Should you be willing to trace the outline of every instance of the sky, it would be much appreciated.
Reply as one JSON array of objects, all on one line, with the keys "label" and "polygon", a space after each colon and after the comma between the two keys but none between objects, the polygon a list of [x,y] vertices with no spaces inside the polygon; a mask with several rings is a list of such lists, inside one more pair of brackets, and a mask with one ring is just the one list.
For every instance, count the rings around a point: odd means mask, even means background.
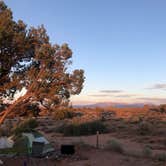
[{"label": "sky", "polygon": [[29,26],[36,26],[44,24],[50,37],[50,41],[57,44],[68,43],[73,52],[73,64],[71,69],[80,68],[85,70],[85,76],[86,78],[83,89],[80,95],[73,96],[71,100],[73,104],[87,104],[101,102],[140,103],[152,103],[157,104],[166,103],[166,18],[166,0],[139,0],[135,1],[131,0],[50,0],[4,0],[8,7],[12,9],[14,18],[16,20],[21,19]]}]

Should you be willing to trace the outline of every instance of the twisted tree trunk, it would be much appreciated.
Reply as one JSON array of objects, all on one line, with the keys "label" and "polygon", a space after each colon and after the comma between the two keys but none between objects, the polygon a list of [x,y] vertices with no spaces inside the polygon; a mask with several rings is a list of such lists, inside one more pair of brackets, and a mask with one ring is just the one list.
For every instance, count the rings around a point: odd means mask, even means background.
[{"label": "twisted tree trunk", "polygon": [[38,74],[35,81],[32,83],[28,89],[26,94],[25,95],[20,97],[6,109],[5,108],[5,112],[4,110],[2,116],[0,119],[0,124],[1,126],[7,116],[13,109],[13,108],[24,100],[26,100],[31,97],[33,96],[32,90],[35,89],[36,84],[38,80],[43,73],[44,72],[44,68],[42,68]]},{"label": "twisted tree trunk", "polygon": [[11,105],[4,111],[1,113],[3,113],[1,118],[0,119],[0,126],[2,124],[9,113],[11,113],[11,112],[15,106],[22,102],[23,101],[28,99],[33,95],[29,93],[25,94],[25,95],[20,97]]}]

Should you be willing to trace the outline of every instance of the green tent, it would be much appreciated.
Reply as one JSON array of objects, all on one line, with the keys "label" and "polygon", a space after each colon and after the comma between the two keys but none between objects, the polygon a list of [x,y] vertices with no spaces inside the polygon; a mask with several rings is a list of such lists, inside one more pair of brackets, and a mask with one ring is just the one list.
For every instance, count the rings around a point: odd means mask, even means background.
[{"label": "green tent", "polygon": [[44,156],[48,154],[53,152],[54,150],[54,148],[46,138],[41,134],[37,132],[31,132],[29,133],[22,133],[22,136],[27,138],[28,142],[28,150],[29,154],[32,154],[34,156]]}]

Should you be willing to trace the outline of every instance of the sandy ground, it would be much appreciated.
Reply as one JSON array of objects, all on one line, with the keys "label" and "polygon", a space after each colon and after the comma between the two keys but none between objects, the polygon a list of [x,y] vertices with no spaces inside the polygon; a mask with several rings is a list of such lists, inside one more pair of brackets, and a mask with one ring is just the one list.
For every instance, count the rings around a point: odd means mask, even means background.
[{"label": "sandy ground", "polygon": [[163,163],[156,163],[150,160],[146,159],[137,158],[125,156],[120,154],[111,152],[109,151],[93,149],[86,151],[82,151],[82,152],[88,159],[89,160],[75,161],[71,161],[71,162],[63,160],[62,162],[57,165],[62,166],[98,166],[157,166],[157,164],[161,166],[165,166],[165,164]]},{"label": "sandy ground", "polygon": [[98,149],[92,148],[84,148],[78,150],[76,155],[80,157],[80,159],[78,160],[76,160],[72,157],[67,157],[62,160],[58,161],[50,159],[30,159],[29,161],[25,158],[21,157],[17,158],[10,158],[6,159],[4,158],[0,158],[4,161],[4,165],[9,166],[24,166],[24,161],[28,161],[27,164],[29,166],[166,166],[166,163],[162,162],[154,161],[150,159],[134,157],[120,154],[115,152],[110,152],[112,151]]},{"label": "sandy ground", "polygon": [[[135,141],[131,136],[129,136],[125,138],[120,138],[116,135],[118,134],[111,133],[113,134],[110,133],[106,134],[100,134],[99,137],[99,148],[102,149],[107,146],[107,142],[112,139],[114,139],[121,143],[126,151],[132,152],[137,151],[137,153],[141,153],[143,148],[144,148],[145,144],[142,140],[142,142]],[[97,141],[96,135],[87,136],[71,137],[64,137],[60,135],[51,133],[49,134],[45,134],[43,133],[49,141],[50,140],[55,146],[55,147],[62,144],[76,144],[83,143],[90,146],[95,147],[96,147],[96,139]],[[156,147],[153,149],[153,153],[166,152],[166,146],[158,146],[153,144],[152,147]],[[145,139],[148,139],[148,137],[145,137]],[[148,145],[150,145],[149,143]]]}]

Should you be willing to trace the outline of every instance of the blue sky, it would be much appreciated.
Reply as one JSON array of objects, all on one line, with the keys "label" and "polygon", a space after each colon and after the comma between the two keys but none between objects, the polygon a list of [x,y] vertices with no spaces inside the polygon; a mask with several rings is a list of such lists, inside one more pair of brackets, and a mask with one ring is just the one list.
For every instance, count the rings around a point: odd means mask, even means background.
[{"label": "blue sky", "polygon": [[67,42],[73,51],[73,68],[81,68],[85,70],[86,79],[84,88],[81,94],[72,98],[73,103],[91,103],[107,101],[112,102],[125,102],[129,103],[136,102],[141,102],[166,103],[166,18],[166,0],[139,0],[135,1],[131,0],[50,0],[5,0],[6,4],[12,9],[15,20],[21,19],[30,26],[36,26],[44,24],[50,37],[51,42],[61,44]]}]

